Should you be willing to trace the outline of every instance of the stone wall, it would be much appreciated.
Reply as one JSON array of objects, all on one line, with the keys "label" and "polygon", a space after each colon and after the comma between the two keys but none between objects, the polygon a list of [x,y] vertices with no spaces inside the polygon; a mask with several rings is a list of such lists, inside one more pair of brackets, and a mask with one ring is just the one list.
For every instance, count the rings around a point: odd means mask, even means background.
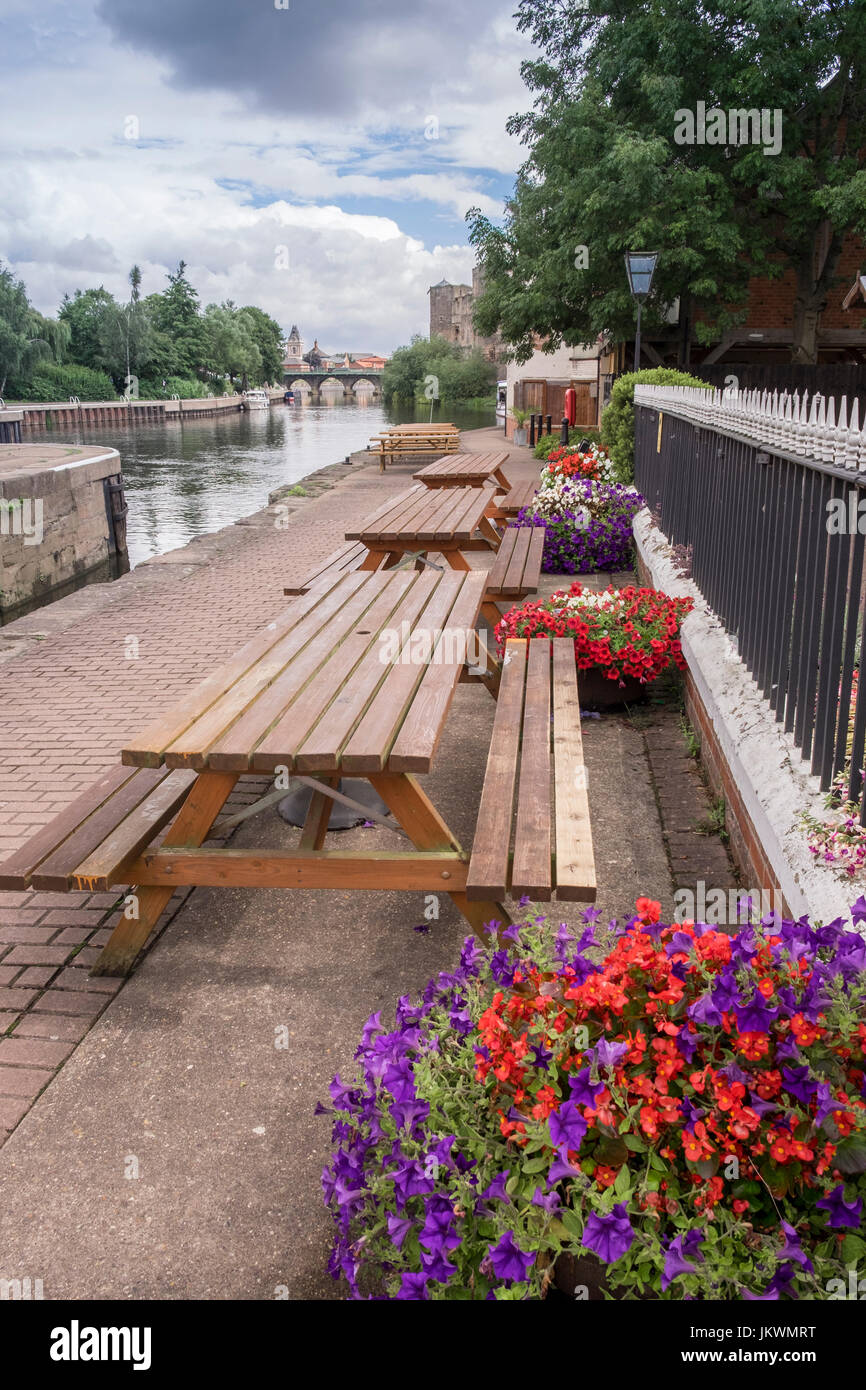
[{"label": "stone wall", "polygon": [[57,445],[0,445],[0,621],[7,621],[25,608],[49,600],[56,592],[103,570],[107,579],[112,565],[121,569],[128,566],[125,550],[117,553],[106,507],[104,478],[120,476],[121,466],[118,451],[102,447],[80,448]]}]

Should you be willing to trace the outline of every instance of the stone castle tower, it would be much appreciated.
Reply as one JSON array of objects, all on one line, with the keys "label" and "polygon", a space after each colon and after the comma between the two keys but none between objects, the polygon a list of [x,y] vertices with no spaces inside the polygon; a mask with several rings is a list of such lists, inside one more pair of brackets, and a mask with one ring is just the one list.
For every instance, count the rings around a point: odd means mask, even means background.
[{"label": "stone castle tower", "polygon": [[440,336],[467,351],[479,347],[490,361],[498,361],[503,353],[503,346],[500,336],[484,337],[476,333],[472,320],[473,304],[483,290],[483,282],[479,271],[476,266],[473,270],[473,283],[454,285],[444,279],[429,288],[430,304],[430,336]]}]

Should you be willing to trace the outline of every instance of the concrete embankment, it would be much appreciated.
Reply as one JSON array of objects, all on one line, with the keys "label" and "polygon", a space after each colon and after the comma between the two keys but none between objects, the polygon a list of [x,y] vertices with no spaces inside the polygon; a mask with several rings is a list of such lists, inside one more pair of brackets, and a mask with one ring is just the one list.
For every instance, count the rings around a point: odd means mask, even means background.
[{"label": "concrete embankment", "polygon": [[[73,400],[62,402],[8,402],[8,412],[0,412],[0,425],[6,413],[20,417],[20,435],[40,431],[111,425],[131,426],[219,415],[226,413],[237,413],[243,409],[243,399],[238,395],[165,400],[144,400],[89,402]],[[283,392],[282,388],[268,392],[271,401],[282,400]]]}]

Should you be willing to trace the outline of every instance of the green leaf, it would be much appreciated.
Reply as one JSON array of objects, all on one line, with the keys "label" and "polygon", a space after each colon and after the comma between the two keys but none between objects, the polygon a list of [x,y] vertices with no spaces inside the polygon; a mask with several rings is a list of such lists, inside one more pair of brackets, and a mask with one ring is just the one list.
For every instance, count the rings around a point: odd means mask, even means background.
[{"label": "green leaf", "polygon": [[842,1259],[847,1264],[857,1264],[866,1253],[866,1240],[854,1234],[845,1235],[841,1248]]},{"label": "green leaf", "polygon": [[669,1171],[669,1164],[653,1151],[649,1156],[649,1163],[651,1168],[658,1172],[665,1173]]},{"label": "green leaf", "polygon": [[627,1167],[621,1167],[614,1184],[614,1191],[618,1196],[622,1196],[626,1193],[631,1191],[632,1184],[631,1179],[631,1175]]},{"label": "green leaf", "polygon": [[582,1240],[583,1228],[583,1224],[578,1215],[574,1211],[569,1208],[564,1208],[560,1214],[562,1223],[566,1229],[569,1237],[578,1241]]},{"label": "green leaf", "polygon": [[648,1145],[635,1134],[628,1134],[623,1136],[625,1144],[630,1151],[640,1153],[647,1152]]},{"label": "green leaf", "polygon": [[866,1172],[866,1135],[859,1133],[848,1136],[839,1143],[834,1160],[835,1166],[844,1174],[852,1175]]}]

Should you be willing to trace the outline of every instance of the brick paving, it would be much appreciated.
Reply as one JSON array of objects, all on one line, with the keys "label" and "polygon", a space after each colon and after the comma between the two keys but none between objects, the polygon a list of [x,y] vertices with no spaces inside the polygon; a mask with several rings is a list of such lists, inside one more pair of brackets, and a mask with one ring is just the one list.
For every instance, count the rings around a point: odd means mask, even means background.
[{"label": "brick paving", "polygon": [[[245,639],[284,608],[283,585],[304,575],[318,558],[341,543],[346,525],[410,482],[417,462],[394,466],[384,474],[362,460],[360,468],[335,465],[304,482],[316,495],[309,502],[291,498],[215,535],[146,564],[113,585],[92,586],[0,630],[0,858],[5,858],[118,759],[123,744],[231,655]],[[114,924],[123,894],[119,892],[70,894],[47,892],[0,893],[0,1141],[1,1145],[125,982],[105,977],[90,979],[89,971]],[[730,883],[731,870],[721,843],[694,835],[694,822],[707,814],[708,798],[686,751],[678,720],[655,727],[646,747],[669,848],[674,882]],[[250,777],[240,780],[226,810],[229,814],[260,795],[268,779]],[[500,430],[483,430],[464,438],[467,447],[481,450],[504,447]],[[149,950],[192,892],[189,888],[176,892],[150,940]],[[512,456],[507,467],[512,482],[536,470],[525,450]],[[590,577],[592,587],[605,587],[607,575]],[[564,582],[545,576],[544,593]]]},{"label": "brick paving", "polygon": [[[385,497],[410,484],[417,460],[379,471],[377,463],[355,454],[355,466],[335,464],[304,480],[310,499],[288,498],[222,531],[146,563],[114,584],[91,586],[0,629],[0,859],[6,858],[118,759],[122,745],[200,681],[286,606],[282,587],[307,573],[315,560],[341,544],[348,521],[375,509]],[[0,892],[0,1145],[125,981],[106,977],[91,979],[88,973],[118,918],[119,893]],[[267,779],[242,777],[225,810],[229,815],[260,795]],[[176,892],[147,944],[149,950],[193,890]],[[500,431],[484,429],[465,441],[468,448],[502,448]],[[535,467],[524,455],[518,458],[516,476]],[[315,526],[305,513],[314,508]]]}]

